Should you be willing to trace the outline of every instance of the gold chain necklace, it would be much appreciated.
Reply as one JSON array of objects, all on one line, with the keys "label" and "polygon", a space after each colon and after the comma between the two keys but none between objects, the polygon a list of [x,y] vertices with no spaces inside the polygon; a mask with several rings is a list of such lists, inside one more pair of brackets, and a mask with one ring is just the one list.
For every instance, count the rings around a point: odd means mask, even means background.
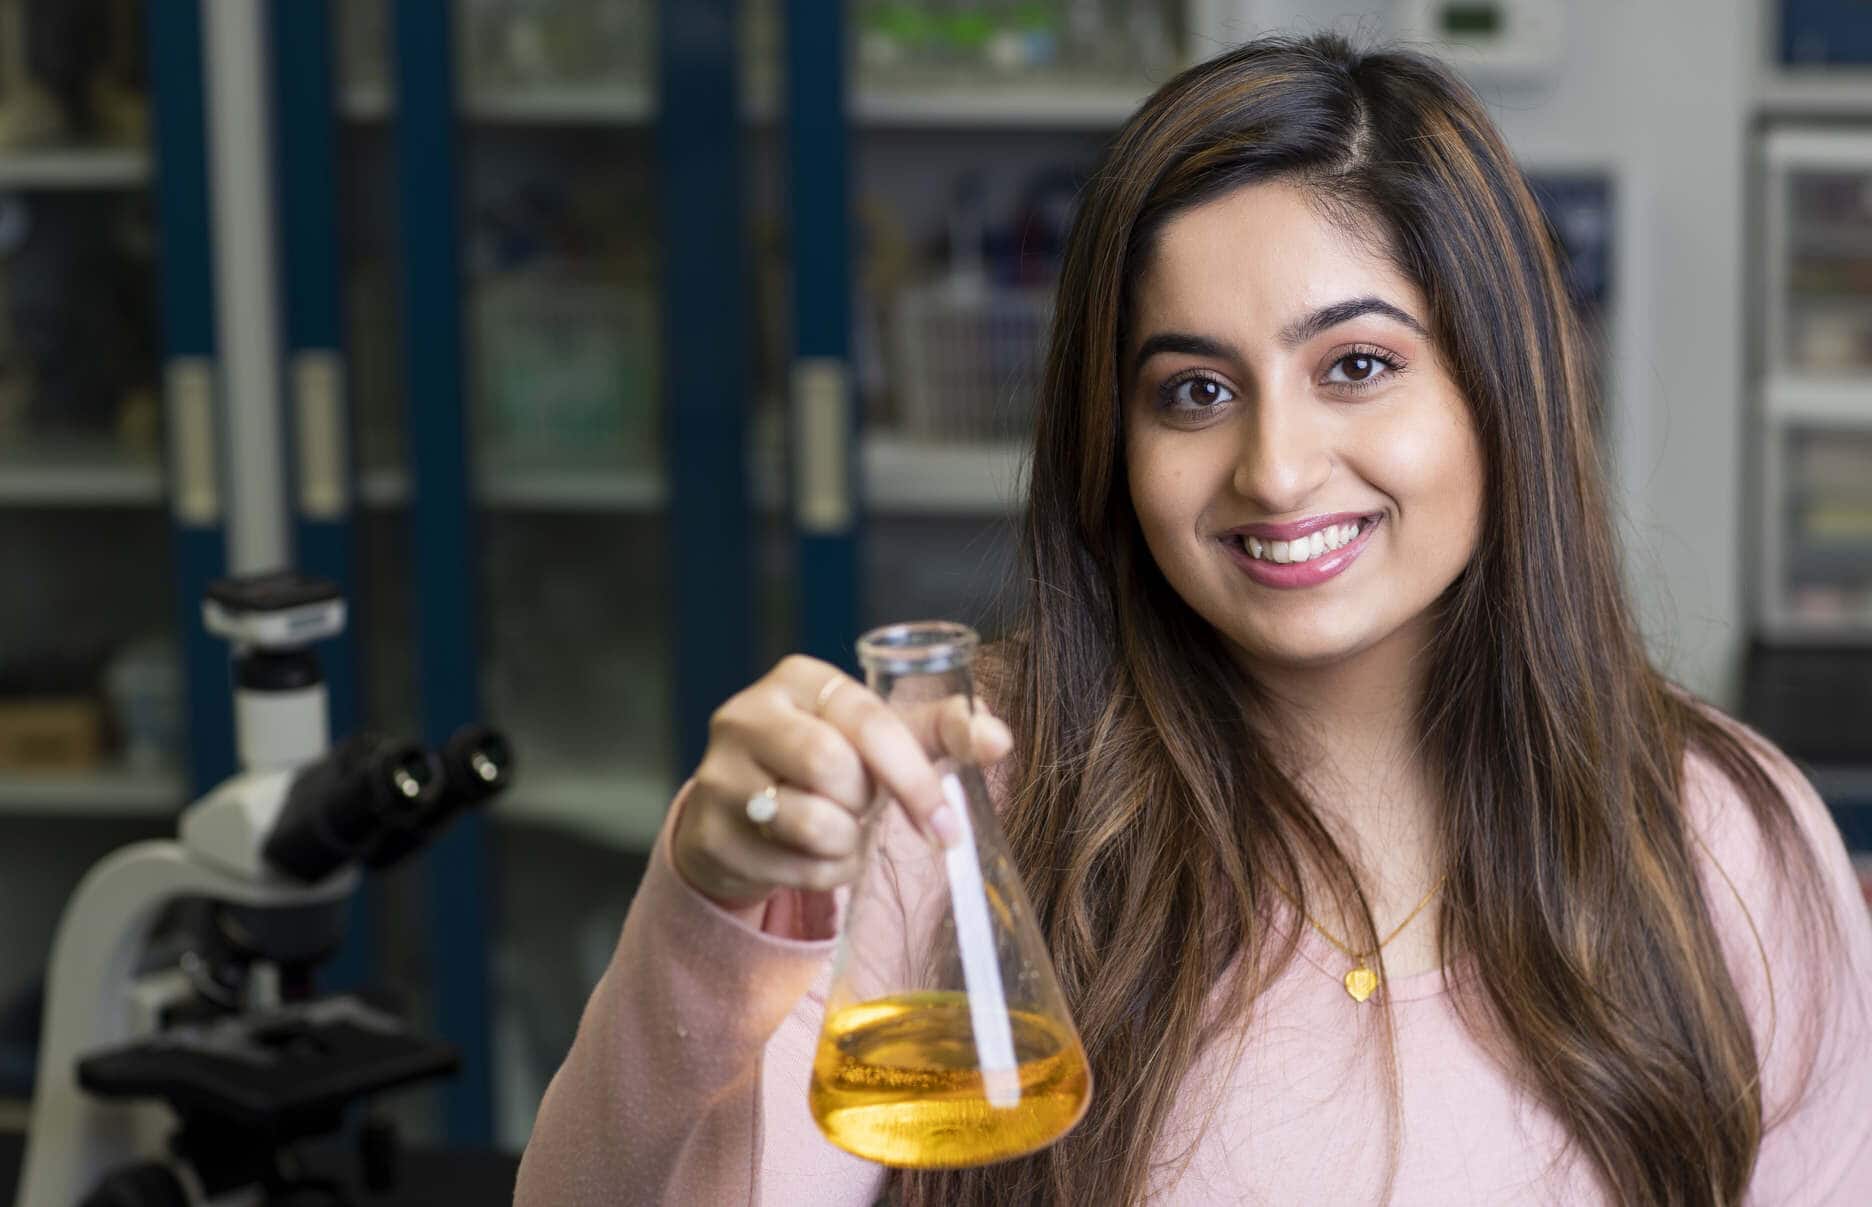
[{"label": "gold chain necklace", "polygon": [[1284,887],[1270,880],[1273,885],[1325,939],[1354,962],[1354,967],[1344,976],[1344,985],[1349,995],[1356,1001],[1361,1003],[1367,1000],[1379,986],[1378,972],[1366,967],[1365,961],[1377,953],[1407,927],[1444,885],[1448,878],[1447,872],[1398,925],[1370,953],[1356,953],[1303,910],[1298,901]]}]

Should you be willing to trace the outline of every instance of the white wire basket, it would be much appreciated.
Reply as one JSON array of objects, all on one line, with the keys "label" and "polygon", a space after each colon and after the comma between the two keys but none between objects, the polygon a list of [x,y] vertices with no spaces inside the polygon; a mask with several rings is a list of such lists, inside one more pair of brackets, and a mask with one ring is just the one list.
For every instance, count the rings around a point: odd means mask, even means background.
[{"label": "white wire basket", "polygon": [[1000,443],[1027,438],[1031,428],[1053,302],[1052,288],[998,288],[945,281],[906,289],[898,299],[894,323],[899,364],[898,394],[900,427],[906,435],[946,443]]}]

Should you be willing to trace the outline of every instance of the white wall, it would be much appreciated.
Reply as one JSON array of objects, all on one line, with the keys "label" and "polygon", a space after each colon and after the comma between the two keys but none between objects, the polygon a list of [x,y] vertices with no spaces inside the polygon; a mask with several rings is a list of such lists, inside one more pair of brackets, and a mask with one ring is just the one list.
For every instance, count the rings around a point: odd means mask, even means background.
[{"label": "white wall", "polygon": [[[1739,656],[1746,633],[1742,445],[1746,327],[1744,210],[1747,124],[1759,18],[1755,0],[1552,0],[1565,11],[1567,45],[1558,72],[1534,82],[1475,81],[1512,145],[1530,167],[1605,166],[1611,168],[1620,211],[1613,284],[1613,450],[1624,500],[1628,575],[1654,659],[1666,673],[1727,707],[1736,704]],[[1197,0],[1196,31],[1222,44],[1270,27],[1299,31],[1325,26],[1382,41],[1392,32],[1392,4],[1385,0]]]}]

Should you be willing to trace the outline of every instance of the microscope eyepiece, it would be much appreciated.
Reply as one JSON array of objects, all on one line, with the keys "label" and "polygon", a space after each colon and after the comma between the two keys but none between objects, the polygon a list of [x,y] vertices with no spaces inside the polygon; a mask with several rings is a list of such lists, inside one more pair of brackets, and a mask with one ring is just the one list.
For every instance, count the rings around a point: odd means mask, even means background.
[{"label": "microscope eyepiece", "polygon": [[440,747],[440,764],[444,782],[435,798],[413,825],[384,831],[362,856],[366,866],[382,869],[402,859],[426,842],[460,811],[482,804],[509,785],[513,774],[513,750],[504,736],[489,726],[471,722],[458,728]]},{"label": "microscope eyepiece", "polygon": [[449,782],[449,795],[461,797],[461,805],[475,803],[505,787],[510,778],[512,762],[512,750],[504,736],[484,724],[467,724],[458,729],[444,745],[442,753],[443,763]]},{"label": "microscope eyepiece", "polygon": [[428,793],[436,778],[435,761],[418,748],[413,747],[398,753],[386,767],[387,777],[392,795],[410,801],[418,800]]},{"label": "microscope eyepiece", "polygon": [[307,882],[322,879],[389,835],[416,827],[441,794],[445,776],[437,759],[417,744],[389,741],[366,733],[350,739],[298,773],[263,853],[272,864]]}]

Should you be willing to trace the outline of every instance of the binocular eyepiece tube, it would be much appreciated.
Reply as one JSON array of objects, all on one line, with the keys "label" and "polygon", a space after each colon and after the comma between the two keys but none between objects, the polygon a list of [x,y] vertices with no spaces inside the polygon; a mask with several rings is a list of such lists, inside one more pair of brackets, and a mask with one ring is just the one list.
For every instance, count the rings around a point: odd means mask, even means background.
[{"label": "binocular eyepiece tube", "polygon": [[511,783],[513,758],[510,745],[502,735],[486,725],[471,723],[458,728],[442,746],[440,756],[444,784],[442,792],[430,803],[412,825],[385,830],[361,857],[364,865],[379,870],[396,863],[436,835],[459,811],[485,803]]},{"label": "binocular eyepiece tube", "polygon": [[486,725],[469,724],[456,731],[437,753],[416,744],[365,733],[348,739],[300,771],[289,788],[286,802],[262,852],[272,865],[308,884],[326,877],[354,859],[374,868],[386,867],[419,848],[461,809],[484,802],[511,782],[512,752],[504,737]]}]

